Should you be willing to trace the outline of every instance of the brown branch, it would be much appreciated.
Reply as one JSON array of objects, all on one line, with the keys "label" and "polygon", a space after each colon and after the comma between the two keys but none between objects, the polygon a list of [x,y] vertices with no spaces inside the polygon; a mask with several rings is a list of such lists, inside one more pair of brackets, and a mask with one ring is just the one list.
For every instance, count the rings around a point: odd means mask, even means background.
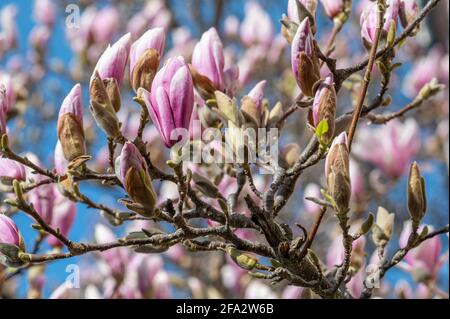
[{"label": "brown branch", "polygon": [[364,77],[362,88],[355,109],[349,130],[348,135],[348,144],[349,154],[351,151],[352,143],[358,122],[361,115],[361,112],[371,78],[372,70],[375,62],[377,49],[381,34],[383,26],[383,20],[385,9],[385,4],[384,0],[377,0],[377,25],[376,29],[375,38],[370,51],[367,67]]}]

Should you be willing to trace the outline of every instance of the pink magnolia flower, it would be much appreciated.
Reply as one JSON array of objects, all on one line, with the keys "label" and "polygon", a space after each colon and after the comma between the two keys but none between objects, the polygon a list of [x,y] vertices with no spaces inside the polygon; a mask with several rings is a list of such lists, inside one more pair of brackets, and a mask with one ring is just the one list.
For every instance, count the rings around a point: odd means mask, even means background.
[{"label": "pink magnolia flower", "polygon": [[246,4],[245,9],[245,17],[241,25],[240,33],[242,42],[247,46],[250,46],[255,44],[259,44],[268,49],[272,41],[274,31],[272,22],[270,17],[258,3],[253,1]]},{"label": "pink magnolia flower", "polygon": [[356,197],[357,198],[361,196],[364,190],[363,188],[364,186],[364,176],[361,170],[361,168],[359,164],[355,161],[351,159],[350,160],[350,167],[349,165],[351,182],[352,192],[352,196]]},{"label": "pink magnolia flower", "polygon": [[118,173],[118,177],[121,182],[125,186],[126,182],[126,178],[128,171],[132,168],[139,172],[143,172],[147,175],[147,165],[144,158],[142,156],[139,151],[134,144],[130,142],[126,142],[122,149],[120,157],[120,167]]},{"label": "pink magnolia flower", "polygon": [[49,27],[52,27],[55,21],[55,18],[56,8],[54,4],[51,0],[35,0],[34,5],[34,10],[33,10],[36,21],[45,25]]},{"label": "pink magnolia flower", "polygon": [[[52,214],[51,226],[58,230],[65,236],[67,236],[73,224],[76,213],[76,203],[60,194],[56,189],[54,192],[55,193],[54,204]],[[63,243],[53,236],[49,236],[47,239],[48,243],[53,247],[63,247]]]},{"label": "pink magnolia flower", "polygon": [[398,178],[405,172],[410,164],[412,159],[420,147],[419,127],[415,120],[410,118],[403,123],[397,120],[392,120],[386,126],[369,129],[361,129],[357,135],[356,142],[353,148],[354,153],[360,158],[370,162],[379,168],[387,176],[391,178]]},{"label": "pink magnolia flower", "polygon": [[[118,277],[122,277],[125,271],[128,262],[129,256],[129,251],[124,247],[118,247],[102,252],[101,254],[104,259],[109,270],[113,276]],[[96,242],[100,244],[104,244],[116,241],[116,239],[112,231],[106,226],[102,224],[97,224],[95,227],[95,238]]]},{"label": "pink magnolia flower", "polygon": [[3,183],[8,184],[12,184],[12,180],[25,181],[26,179],[26,174],[25,167],[21,164],[17,162],[7,158],[4,158],[0,157],[0,181]]},{"label": "pink magnolia flower", "polygon": [[275,293],[270,289],[270,287],[257,280],[252,280],[248,286],[247,287],[245,293],[245,298],[248,299],[277,299],[277,297]]},{"label": "pink magnolia flower", "polygon": [[94,39],[97,43],[109,43],[113,38],[119,30],[120,26],[120,14],[117,8],[113,6],[107,6],[96,12],[95,18],[92,22],[91,28]]},{"label": "pink magnolia flower", "polygon": [[0,30],[2,30],[3,40],[3,46],[5,51],[13,48],[17,46],[18,32],[16,22],[17,10],[17,6],[11,4],[4,7],[0,12]]},{"label": "pink magnolia flower", "polygon": [[0,92],[0,108],[4,109],[6,113],[8,112],[14,107],[16,99],[16,93],[14,89],[14,86],[13,79],[9,74],[5,73],[0,73],[0,91],[5,90],[4,91],[4,95]]},{"label": "pink magnolia flower", "polygon": [[165,43],[165,32],[163,28],[159,27],[157,28],[151,29],[146,32],[137,40],[132,44],[130,52],[130,78],[133,71],[135,65],[138,60],[144,52],[145,50],[150,49],[154,49],[158,52],[160,57],[162,57],[164,49]]},{"label": "pink magnolia flower", "polygon": [[301,22],[298,14],[297,3],[295,2],[299,1],[305,8],[309,10],[312,15],[314,16],[317,8],[318,0],[289,0],[288,3],[287,11],[287,15],[290,20],[295,22],[299,24]]},{"label": "pink magnolia flower", "polygon": [[350,280],[346,285],[347,288],[349,292],[353,297],[354,298],[359,298],[364,288],[364,281],[367,275],[366,270],[365,264],[363,264],[361,268],[359,270]]},{"label": "pink magnolia flower", "polygon": [[171,20],[171,12],[167,8],[163,0],[155,0],[153,1],[148,1],[146,6],[141,10],[136,13],[130,20],[127,25],[127,30],[133,34],[133,37],[137,37],[144,33],[146,29],[157,27],[161,27],[167,30],[170,24]]},{"label": "pink magnolia flower", "polygon": [[230,37],[234,37],[238,35],[239,31],[240,23],[239,19],[235,16],[234,15],[230,15],[226,17],[224,23],[224,32],[226,36]]},{"label": "pink magnolia flower", "polygon": [[315,214],[319,212],[321,210],[321,206],[309,200],[304,199],[307,197],[314,197],[320,199],[322,196],[320,191],[320,187],[316,184],[314,183],[310,183],[308,184],[307,184],[304,191],[304,195],[303,204],[306,211],[311,214]]},{"label": "pink magnolia flower", "polygon": [[[360,20],[361,30],[361,36],[369,45],[373,43],[375,39],[376,28],[377,24],[377,6],[375,2],[369,2],[366,6],[361,14]],[[399,0],[389,0],[388,6],[385,13],[384,18],[383,30],[388,33],[391,23],[397,24],[398,17],[400,4]]]},{"label": "pink magnolia flower", "polygon": [[50,29],[46,26],[41,25],[37,25],[31,30],[29,38],[29,42],[32,46],[34,48],[37,50],[45,50],[48,44],[51,35],[50,33]]},{"label": "pink magnolia flower", "polygon": [[31,190],[29,193],[29,200],[32,204],[38,214],[43,218],[46,223],[50,224],[52,221],[54,204],[55,202],[55,197],[57,190],[55,189],[53,184],[45,184]]},{"label": "pink magnolia flower", "polygon": [[83,127],[82,99],[81,86],[78,82],[71,90],[65,98],[62,103],[59,113],[58,119],[60,119],[64,114],[69,113],[74,117],[81,127]]},{"label": "pink magnolia flower", "polygon": [[54,166],[57,174],[62,175],[64,175],[66,170],[67,170],[68,163],[64,156],[63,150],[60,142],[59,139],[55,147],[54,154]]},{"label": "pink magnolia flower", "polygon": [[211,28],[204,33],[194,49],[192,57],[192,65],[198,73],[209,78],[217,89],[222,90],[223,86],[224,58],[223,45],[215,28]]},{"label": "pink magnolia flower", "polygon": [[[329,248],[326,257],[326,263],[328,268],[338,265],[342,264],[344,260],[345,253],[342,241],[342,236],[340,235],[335,238]],[[366,240],[363,235],[353,242],[352,247],[352,258],[351,256],[352,261],[356,261],[356,258],[364,255],[364,251]]]},{"label": "pink magnolia flower", "polygon": [[408,97],[413,98],[417,95],[423,86],[428,83],[434,78],[438,79],[439,82],[444,83],[448,83],[448,69],[445,68],[445,61],[448,61],[448,56],[444,55],[440,47],[435,46],[424,56],[421,57],[415,61],[411,69],[406,76],[403,90]]},{"label": "pink magnolia flower", "polygon": [[167,299],[171,297],[170,284],[170,279],[169,274],[165,271],[159,271],[155,276],[153,280],[153,298],[158,299]]},{"label": "pink magnolia flower", "polygon": [[344,1],[342,0],[321,0],[321,2],[323,6],[328,17],[332,19],[342,12],[344,7]]},{"label": "pink magnolia flower", "polygon": [[93,77],[97,71],[101,79],[114,78],[119,86],[122,82],[127,62],[131,44],[131,34],[129,33],[120,38],[118,41],[111,46],[108,46],[104,52],[99,59],[93,73]]},{"label": "pink magnolia flower", "polygon": [[252,99],[258,109],[261,108],[262,102],[264,95],[264,90],[266,83],[266,81],[265,80],[258,82],[253,88],[253,89],[246,95]]},{"label": "pink magnolia flower", "polygon": [[399,15],[402,25],[405,29],[409,24],[410,22],[414,20],[415,17],[419,14],[420,10],[420,8],[416,0],[400,0]]},{"label": "pink magnolia flower", "polygon": [[[414,273],[427,277],[436,278],[437,275],[444,262],[446,257],[441,258],[440,255],[442,244],[439,236],[435,236],[425,241],[417,247],[408,252],[404,259],[408,266],[407,269]],[[402,232],[399,239],[399,245],[404,248],[407,244],[409,236],[412,230],[412,226],[410,221],[406,221],[404,225]],[[424,226],[419,228],[419,233],[421,232]]]},{"label": "pink magnolia flower", "polygon": [[165,145],[169,148],[173,146],[178,140],[171,138],[171,134],[175,129],[180,128],[188,129],[189,127],[194,102],[193,83],[189,68],[182,57],[170,58],[165,66],[157,73],[153,81],[151,93],[143,89],[143,98],[153,122],[158,130]]},{"label": "pink magnolia flower", "polygon": [[12,219],[5,215],[0,213],[0,243],[14,245],[24,250],[24,243],[21,235],[16,225]]},{"label": "pink magnolia flower", "polygon": [[0,135],[7,134],[6,114],[7,112],[7,103],[6,90],[2,83],[1,85],[0,83]]}]

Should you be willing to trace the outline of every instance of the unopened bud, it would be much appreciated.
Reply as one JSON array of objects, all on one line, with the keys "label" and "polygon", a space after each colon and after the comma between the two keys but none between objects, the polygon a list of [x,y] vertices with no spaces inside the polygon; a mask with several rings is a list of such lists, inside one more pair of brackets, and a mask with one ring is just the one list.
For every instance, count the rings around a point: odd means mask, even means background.
[{"label": "unopened bud", "polygon": [[108,78],[103,80],[107,94],[116,113],[120,110],[121,104],[121,97],[119,87],[115,78]]},{"label": "unopened bud", "polygon": [[133,69],[131,76],[131,83],[133,88],[136,92],[141,87],[150,90],[154,78],[158,69],[159,64],[160,60],[160,56],[157,50],[151,48],[146,50],[139,58],[136,63]]},{"label": "unopened bud", "polygon": [[108,136],[112,138],[118,138],[121,134],[119,125],[119,121],[116,115],[115,110],[112,104],[107,92],[104,84],[100,77],[96,74],[93,78],[91,82],[90,94],[91,100],[91,105],[90,109],[96,121],[99,126]]},{"label": "unopened bud", "polygon": [[325,175],[327,179],[328,189],[328,194],[333,200],[339,213],[347,212],[351,195],[351,183],[349,169],[349,155],[347,145],[347,137],[345,132],[344,132],[334,139],[327,156],[325,166]]},{"label": "unopened bud", "polygon": [[426,201],[425,186],[424,178],[421,176],[419,168],[416,162],[413,162],[410,168],[408,183],[408,207],[411,218],[414,224],[418,226],[421,220],[425,214],[427,205]]}]

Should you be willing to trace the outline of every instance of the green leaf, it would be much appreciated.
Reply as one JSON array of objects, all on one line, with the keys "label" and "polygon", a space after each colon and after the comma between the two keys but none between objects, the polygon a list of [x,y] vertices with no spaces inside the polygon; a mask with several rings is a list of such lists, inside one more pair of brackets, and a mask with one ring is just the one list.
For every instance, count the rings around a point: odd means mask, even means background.
[{"label": "green leaf", "polygon": [[328,122],[324,119],[318,123],[318,124],[316,128],[315,133],[319,140],[321,139],[323,135],[327,133],[329,129]]}]

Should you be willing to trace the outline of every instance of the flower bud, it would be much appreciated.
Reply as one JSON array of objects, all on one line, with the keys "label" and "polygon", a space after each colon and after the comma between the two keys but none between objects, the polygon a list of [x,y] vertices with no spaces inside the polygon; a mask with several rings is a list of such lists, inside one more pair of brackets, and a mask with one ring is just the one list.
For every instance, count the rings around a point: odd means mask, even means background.
[{"label": "flower bud", "polygon": [[8,267],[18,267],[23,265],[23,262],[19,259],[19,254],[21,251],[25,251],[25,245],[22,237],[17,227],[12,219],[5,215],[0,213],[0,263]]},{"label": "flower bud", "polygon": [[255,123],[257,128],[262,126],[263,122],[263,118],[264,110],[262,104],[264,93],[264,88],[266,83],[265,79],[256,85],[248,94],[248,95],[243,97],[241,104],[241,110],[246,118],[250,120]]},{"label": "flower bud", "polygon": [[342,12],[344,8],[344,0],[321,0],[321,2],[325,10],[326,15],[331,19],[335,18],[338,14]]},{"label": "flower bud", "polygon": [[379,207],[377,213],[376,222],[373,226],[372,231],[372,238],[375,244],[382,247],[386,246],[392,235],[394,223],[394,219],[395,215],[394,213],[390,213],[385,209],[383,207]]},{"label": "flower bud", "polygon": [[78,157],[86,154],[85,138],[84,137],[82,112],[81,95],[81,84],[76,84],[64,100],[59,113],[57,128],[58,138],[62,147],[64,156],[68,162]]},{"label": "flower bud", "polygon": [[154,78],[158,69],[159,64],[160,60],[160,56],[158,52],[154,49],[150,48],[150,49],[145,50],[143,54],[139,58],[134,66],[131,76],[131,84],[133,88],[136,92],[140,87],[150,89]]},{"label": "flower bud", "polygon": [[36,211],[43,219],[47,224],[51,223],[53,216],[53,209],[55,198],[55,193],[58,191],[55,189],[53,184],[45,184],[31,190],[28,194],[29,194],[29,200],[31,204],[32,204]]},{"label": "flower bud", "polygon": [[121,97],[118,85],[116,79],[112,78],[108,78],[103,80],[104,85],[108,96],[110,100],[115,112],[119,112],[121,105]]},{"label": "flower bud", "polygon": [[305,18],[299,26],[292,42],[291,53],[291,66],[297,83],[304,94],[308,96],[313,96],[313,85],[320,79],[320,75],[318,59],[315,52],[314,45],[314,41],[310,26],[309,18]]},{"label": "flower bud", "polygon": [[90,109],[98,126],[111,138],[117,138],[121,136],[121,133],[119,125],[119,121],[116,114],[113,106],[106,90],[104,83],[100,77],[98,73],[96,73],[91,81],[90,93],[91,103]]},{"label": "flower bud", "polygon": [[408,182],[408,207],[411,218],[414,224],[418,225],[425,214],[427,205],[426,200],[425,185],[424,178],[421,176],[419,168],[416,162],[413,162],[410,168]]},{"label": "flower bud", "polygon": [[112,78],[116,79],[118,85],[120,86],[124,75],[125,69],[127,62],[131,44],[131,35],[132,34],[128,33],[121,38],[115,43],[111,46],[108,46],[107,48],[99,59],[96,66],[94,70],[93,77],[98,73],[98,76],[102,79]]},{"label": "flower bud", "polygon": [[335,127],[336,99],[336,93],[334,87],[333,78],[330,73],[325,79],[319,86],[316,91],[314,99],[312,111],[313,119],[313,123],[315,127],[323,120],[326,120],[328,127],[328,131],[322,135],[323,143],[328,144],[334,135]]},{"label": "flower bud", "polygon": [[328,194],[332,197],[339,212],[345,212],[348,208],[351,195],[351,183],[349,169],[349,155],[347,145],[347,134],[344,132],[334,139],[326,158],[325,167],[325,175],[327,179],[328,190]]},{"label": "flower bud", "polygon": [[2,83],[1,85],[0,83],[0,135],[7,134],[6,120],[7,106],[6,90]]},{"label": "flower bud", "polygon": [[54,154],[54,164],[56,173],[60,175],[64,175],[68,165],[68,163],[64,156],[63,150],[60,141],[58,141],[55,147]]},{"label": "flower bud", "polygon": [[207,77],[218,91],[223,89],[223,76],[225,60],[224,60],[223,45],[215,28],[211,28],[203,34],[200,40],[195,47],[192,56],[192,67],[200,74]]},{"label": "flower bud", "polygon": [[[73,224],[76,213],[76,203],[72,201],[55,190],[55,195],[54,202],[52,219],[50,224],[54,228],[59,230],[62,235],[67,236]],[[62,242],[54,236],[50,235],[47,239],[48,243],[53,247],[62,247],[64,246]]]},{"label": "flower bud", "polygon": [[25,167],[21,164],[17,162],[7,158],[1,158],[0,156],[0,182],[6,185],[12,185],[12,180],[25,181],[26,179],[26,174]]},{"label": "flower bud", "polygon": [[152,185],[150,177],[147,170],[147,165],[144,159],[135,145],[129,142],[126,142],[122,150],[120,157],[120,164],[118,177],[124,186],[126,191],[134,202],[142,205],[145,208],[144,215],[151,215],[155,206],[157,199],[157,197]]},{"label": "flower bud", "polygon": [[[373,2],[369,2],[361,14],[360,20],[361,30],[361,36],[366,47],[369,48],[373,43],[375,39],[377,23],[378,12],[377,3]],[[399,0],[389,0],[388,6],[384,15],[384,23],[382,29],[382,38],[385,38],[391,27],[396,27],[400,5]]]},{"label": "flower bud", "polygon": [[[0,73],[0,110],[3,106],[5,113],[8,113],[15,105],[16,97],[16,93],[12,77],[8,74],[5,73],[3,74]],[[1,91],[4,90],[4,96],[2,97]]]},{"label": "flower bud", "polygon": [[419,6],[416,1],[417,0],[401,0],[400,2],[399,15],[402,26],[405,28],[415,19],[420,12],[420,10]]},{"label": "flower bud", "polygon": [[163,28],[156,28],[148,30],[139,39],[135,41],[131,47],[130,56],[130,77],[132,86],[135,91],[140,87],[150,90],[153,79],[159,66],[160,59],[163,53],[165,44],[165,33]]},{"label": "flower bud", "polygon": [[304,9],[308,10],[310,16],[314,17],[316,12],[318,1],[316,0],[289,0],[288,2],[287,13],[289,19],[294,22],[299,23],[307,16],[307,14],[301,11],[302,8],[296,3],[298,2],[302,5]]},{"label": "flower bud", "polygon": [[148,109],[151,118],[167,148],[169,148],[176,144],[177,140],[171,138],[171,134],[175,129],[182,128],[188,130],[194,104],[194,95],[192,78],[187,65],[182,57],[175,57],[168,60],[165,66],[159,70],[154,79],[151,92],[141,89],[140,93]]},{"label": "flower bud", "polygon": [[282,160],[280,164],[283,168],[287,169],[295,164],[295,163],[298,159],[300,155],[300,147],[295,143],[290,143],[285,146],[281,149],[280,156],[281,160]]}]

